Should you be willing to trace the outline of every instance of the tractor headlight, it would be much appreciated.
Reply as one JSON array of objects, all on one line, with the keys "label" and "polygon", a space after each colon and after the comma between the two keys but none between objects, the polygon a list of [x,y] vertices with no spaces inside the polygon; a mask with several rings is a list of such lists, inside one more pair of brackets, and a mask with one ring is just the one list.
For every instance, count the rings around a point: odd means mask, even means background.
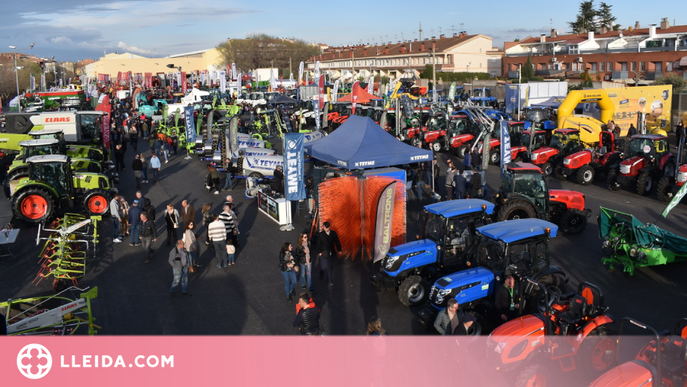
[{"label": "tractor headlight", "polygon": [[569,165],[571,161],[571,160],[566,158],[565,160],[564,158],[563,164],[565,165]]},{"label": "tractor headlight", "polygon": [[501,354],[506,346],[506,342],[501,342],[496,345],[494,349],[495,352]]},{"label": "tractor headlight", "polygon": [[640,252],[637,253],[637,261],[639,261],[641,263],[646,263],[647,261],[647,257],[645,253],[640,251]]},{"label": "tractor headlight", "polygon": [[442,305],[446,297],[451,295],[452,291],[452,289],[442,289],[438,290],[435,302],[435,304],[440,305]]},{"label": "tractor headlight", "polygon": [[631,248],[629,254],[630,257],[633,258],[635,257],[637,253],[637,249],[635,248]]},{"label": "tractor headlight", "polygon": [[611,246],[611,242],[607,240],[605,240],[602,244],[602,248],[610,248]]},{"label": "tractor headlight", "polygon": [[539,154],[533,153],[531,157],[532,162],[533,161],[536,161],[538,157],[538,155]]},{"label": "tractor headlight", "polygon": [[396,261],[401,257],[399,256],[387,256],[385,259],[384,266],[386,270],[390,270],[393,266]]},{"label": "tractor headlight", "polygon": [[687,173],[685,172],[679,172],[677,175],[677,182],[682,183],[687,182]]}]

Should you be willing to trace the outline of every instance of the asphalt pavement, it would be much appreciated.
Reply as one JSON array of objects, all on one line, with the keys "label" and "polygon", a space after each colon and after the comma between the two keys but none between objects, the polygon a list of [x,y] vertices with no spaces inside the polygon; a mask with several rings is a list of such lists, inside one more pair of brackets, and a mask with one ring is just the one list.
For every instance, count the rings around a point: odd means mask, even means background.
[{"label": "asphalt pavement", "polygon": [[[145,253],[141,247],[130,247],[127,240],[119,244],[112,244],[112,220],[108,217],[101,224],[101,237],[97,257],[88,261],[87,275],[78,282],[81,287],[98,286],[100,295],[93,301],[93,313],[103,335],[297,335],[297,329],[291,326],[295,313],[295,302],[287,302],[278,265],[278,251],[285,241],[295,243],[299,232],[310,228],[304,212],[293,216],[294,232],[279,231],[279,225],[257,210],[257,201],[243,198],[243,180],[231,191],[216,195],[205,193],[203,186],[206,165],[195,156],[187,161],[181,153],[163,165],[159,184],[144,184],[142,191],[157,208],[156,224],[159,234],[153,263],[145,264]],[[589,281],[601,287],[610,313],[616,318],[631,316],[659,329],[670,328],[679,317],[687,317],[687,264],[676,263],[667,266],[639,269],[631,278],[620,271],[610,272],[601,264],[601,247],[596,218],[600,205],[633,214],[644,222],[656,222],[665,206],[654,195],[643,197],[627,190],[609,192],[600,176],[594,185],[581,186],[570,181],[549,180],[550,187],[582,191],[593,214],[584,232],[578,235],[559,234],[551,243],[552,264],[562,266],[574,287],[581,281]],[[190,297],[168,295],[173,273],[166,259],[172,246],[167,246],[162,213],[167,203],[173,203],[179,210],[182,199],[187,199],[196,208],[198,224],[201,219],[200,210],[204,203],[210,203],[215,213],[220,213],[225,194],[232,194],[237,205],[240,231],[236,265],[223,269],[216,268],[213,253],[202,245],[200,260],[203,266],[189,278]],[[420,307],[407,308],[400,304],[392,289],[378,294],[372,289],[369,279],[371,268],[370,263],[346,259],[338,262],[334,275],[334,286],[329,286],[314,273],[316,303],[322,310],[322,321],[327,333],[337,335],[360,335],[365,333],[366,323],[375,315],[381,317],[385,329],[394,335],[426,334],[414,315]],[[49,280],[33,283],[38,270],[37,257],[41,247],[35,244],[36,228],[21,225],[18,241],[11,247],[17,258],[0,257],[0,298],[7,299],[52,294],[52,284]],[[408,240],[421,231],[421,207],[430,202],[427,196],[419,203],[411,193],[408,205]],[[684,228],[687,212],[682,204],[673,210],[668,218],[659,220],[658,225],[679,235],[686,235]],[[130,203],[134,198],[135,184],[131,164],[133,153],[130,146],[125,159],[127,169],[121,173],[119,189]],[[492,194],[499,184],[499,169],[491,165],[487,173],[488,191]],[[10,202],[3,199],[0,203],[0,223],[5,225],[11,218]],[[439,154],[441,173],[438,186],[443,187],[446,154]],[[141,139],[138,152],[148,151],[148,143]]]}]

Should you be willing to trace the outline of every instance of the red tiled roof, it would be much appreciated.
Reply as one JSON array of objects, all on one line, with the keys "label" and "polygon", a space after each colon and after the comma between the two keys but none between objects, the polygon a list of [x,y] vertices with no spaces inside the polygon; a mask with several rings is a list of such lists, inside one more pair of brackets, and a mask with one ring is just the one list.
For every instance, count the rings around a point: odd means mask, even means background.
[{"label": "red tiled roof", "polygon": [[[641,28],[639,29],[616,31],[609,31],[603,34],[595,33],[595,38],[618,38],[621,31],[624,36],[634,36],[649,35],[649,28]],[[561,35],[554,37],[546,36],[545,41],[546,43],[552,42],[579,43],[588,40],[588,33],[582,33],[578,34]],[[678,33],[687,32],[687,25],[682,25],[680,26],[676,26],[665,29],[656,28],[656,33],[661,34]],[[540,43],[540,37],[528,37],[516,43],[523,44]]]}]

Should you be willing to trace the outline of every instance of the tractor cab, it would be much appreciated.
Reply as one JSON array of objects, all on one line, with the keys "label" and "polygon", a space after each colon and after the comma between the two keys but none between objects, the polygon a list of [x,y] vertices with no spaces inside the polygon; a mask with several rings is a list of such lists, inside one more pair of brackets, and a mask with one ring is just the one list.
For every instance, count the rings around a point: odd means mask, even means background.
[{"label": "tractor cab", "polygon": [[540,165],[542,169],[547,175],[551,175],[554,171],[558,160],[563,157],[583,149],[583,146],[580,141],[580,131],[577,129],[556,129],[553,133],[552,137],[548,146],[543,147],[533,151],[531,159],[534,164]]},{"label": "tractor cab", "polygon": [[636,135],[631,138],[628,150],[627,158],[620,163],[619,173],[623,176],[637,176],[645,168],[655,168],[659,166],[659,163],[663,164],[666,158],[670,156],[668,138],[662,135],[649,134],[645,135]]},{"label": "tractor cab", "polygon": [[69,159],[66,155],[43,155],[31,157],[25,161],[29,164],[29,180],[44,182],[53,188],[57,192],[60,199],[72,197],[73,189],[72,174]]},{"label": "tractor cab", "polygon": [[468,116],[463,114],[459,114],[451,116],[449,122],[447,130],[447,136],[450,138],[462,134],[470,132],[471,122]]},{"label": "tractor cab", "polygon": [[41,139],[39,140],[28,140],[19,142],[19,144],[22,148],[20,156],[15,158],[15,162],[19,161],[22,162],[32,156],[45,155],[54,155],[62,153],[61,145],[57,139]]},{"label": "tractor cab", "polygon": [[531,129],[522,132],[521,139],[521,144],[525,146],[530,147],[531,146],[530,150],[533,151],[543,147],[547,145],[549,141],[548,136],[549,132],[542,130],[536,130],[534,131]]},{"label": "tractor cab", "polygon": [[[549,206],[549,199],[547,182],[544,178],[545,176],[537,166],[527,163],[510,163],[503,175],[498,199],[504,202],[504,204],[517,198],[523,198],[533,204],[537,217],[546,217]],[[512,218],[526,218],[531,217],[524,209],[521,213],[516,213],[512,214]]]}]

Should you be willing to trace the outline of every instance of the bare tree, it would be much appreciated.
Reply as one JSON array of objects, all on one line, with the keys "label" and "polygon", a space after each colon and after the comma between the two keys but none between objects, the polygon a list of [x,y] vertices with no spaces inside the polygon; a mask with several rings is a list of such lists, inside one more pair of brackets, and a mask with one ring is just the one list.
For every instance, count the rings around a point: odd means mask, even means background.
[{"label": "bare tree", "polygon": [[251,34],[245,39],[228,40],[227,42],[221,44],[216,47],[220,52],[221,60],[219,64],[224,66],[230,63],[235,63],[238,69],[246,71],[259,68],[269,68],[273,67],[281,69],[289,69],[291,65],[296,64],[320,53],[319,47],[298,39],[282,39],[264,34]]}]

